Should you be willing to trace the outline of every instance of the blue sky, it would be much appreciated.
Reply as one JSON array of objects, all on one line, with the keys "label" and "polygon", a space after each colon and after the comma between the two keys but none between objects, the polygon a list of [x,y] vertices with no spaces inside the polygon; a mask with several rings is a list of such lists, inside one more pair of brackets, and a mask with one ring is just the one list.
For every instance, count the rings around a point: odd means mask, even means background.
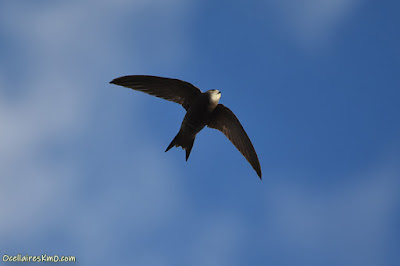
[{"label": "blue sky", "polygon": [[[400,6],[396,1],[339,0],[225,1],[142,0],[84,1],[1,1],[0,6],[0,140],[0,247],[1,255],[75,255],[81,265],[270,265],[398,265],[400,241],[399,223],[400,147],[399,99],[400,95],[400,40],[398,10]],[[235,148],[220,132],[206,128],[197,136],[189,162],[181,149],[164,150],[178,131],[185,111],[178,105],[107,83],[114,78],[129,74],[147,74],[178,78],[191,82],[202,90],[217,89],[222,92],[221,102],[233,110],[245,128],[257,151],[263,172],[263,181],[259,180],[253,169]]]}]

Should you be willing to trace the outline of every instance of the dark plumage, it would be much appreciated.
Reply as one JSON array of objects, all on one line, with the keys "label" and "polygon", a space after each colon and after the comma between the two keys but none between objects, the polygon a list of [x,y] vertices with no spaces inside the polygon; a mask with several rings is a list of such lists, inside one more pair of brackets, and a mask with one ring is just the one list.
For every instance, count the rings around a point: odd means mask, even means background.
[{"label": "dark plumage", "polygon": [[133,75],[116,78],[110,83],[134,89],[158,97],[181,104],[185,108],[187,112],[183,120],[180,130],[165,151],[167,151],[174,146],[180,146],[186,150],[186,160],[188,160],[196,135],[206,126],[219,130],[230,140],[248,161],[261,179],[261,167],[255,150],[248,136],[239,121],[230,109],[221,104],[218,104],[221,94],[218,90],[212,90],[202,93],[198,88],[187,82],[176,79],[142,75]]}]

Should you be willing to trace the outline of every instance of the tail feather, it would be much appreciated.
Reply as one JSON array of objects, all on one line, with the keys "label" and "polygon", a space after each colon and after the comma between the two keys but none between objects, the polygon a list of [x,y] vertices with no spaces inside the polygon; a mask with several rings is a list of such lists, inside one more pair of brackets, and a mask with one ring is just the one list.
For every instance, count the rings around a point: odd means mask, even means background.
[{"label": "tail feather", "polygon": [[193,146],[195,138],[188,138],[184,136],[180,131],[171,142],[165,151],[166,152],[175,146],[178,147],[180,146],[181,147],[185,150],[186,150],[186,162],[188,159]]},{"label": "tail feather", "polygon": [[171,142],[165,151],[166,152],[172,148],[172,147],[176,145],[175,142],[176,144],[176,140],[178,136],[179,135],[175,136],[175,137]]},{"label": "tail feather", "polygon": [[188,159],[194,143],[194,138],[192,139],[190,140],[192,141],[189,141],[184,149],[186,150],[186,162]]}]

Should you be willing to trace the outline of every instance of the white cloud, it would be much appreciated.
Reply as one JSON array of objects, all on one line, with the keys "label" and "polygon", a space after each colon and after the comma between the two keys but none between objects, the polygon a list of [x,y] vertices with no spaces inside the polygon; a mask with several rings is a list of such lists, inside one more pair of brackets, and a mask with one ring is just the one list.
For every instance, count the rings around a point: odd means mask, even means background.
[{"label": "white cloud", "polygon": [[[184,1],[127,1],[88,1],[56,3],[32,4],[26,7],[18,1],[11,2],[0,10],[1,32],[14,43],[24,57],[16,59],[21,66],[11,79],[0,74],[0,212],[3,218],[0,222],[0,235],[2,239],[13,239],[6,248],[13,244],[18,248],[38,245],[36,235],[46,232],[50,225],[61,224],[68,240],[82,252],[79,260],[98,265],[110,262],[97,255],[109,253],[122,248],[114,242],[121,239],[121,243],[139,241],[134,238],[153,230],[179,212],[187,211],[189,198],[181,190],[179,179],[181,174],[160,157],[159,148],[146,141],[148,152],[139,158],[130,158],[120,164],[119,173],[111,173],[107,176],[88,176],[79,159],[68,157],[64,160],[50,161],[47,148],[93,132],[91,128],[97,110],[109,107],[99,106],[105,102],[98,94],[100,79],[107,79],[102,75],[113,71],[123,63],[129,61],[135,69],[141,68],[138,62],[146,62],[142,47],[152,47],[160,61],[177,64],[186,48],[182,20],[188,15]],[[356,261],[360,253],[367,253],[372,260],[364,261],[362,265],[375,264],[383,252],[375,247],[382,245],[387,234],[384,230],[398,197],[396,193],[398,169],[389,167],[371,174],[364,172],[365,179],[353,183],[342,181],[343,188],[334,188],[330,194],[322,195],[315,191],[289,184],[268,184],[266,206],[269,212],[266,224],[279,231],[272,232],[267,229],[265,240],[274,235],[289,247],[308,255],[318,249],[326,256],[332,249],[343,262],[349,257]],[[232,259],[243,242],[243,233],[249,231],[239,217],[227,211],[198,222],[199,232],[190,251],[199,264],[233,265]],[[356,7],[357,1],[305,1],[303,7],[293,1],[285,0],[281,8],[298,38],[311,42],[325,37],[324,29],[330,32]],[[164,254],[154,254],[152,247],[143,246],[140,251],[143,256],[134,258],[119,258],[122,262],[131,259],[146,265],[161,265],[167,259]],[[124,47],[123,33],[113,30],[131,17],[138,19],[127,39],[136,34],[137,38]],[[113,126],[121,127],[128,122],[118,111],[112,110],[108,114]],[[166,25],[157,26],[145,13],[155,9]],[[24,91],[13,98],[6,95],[4,88],[13,89],[15,78],[20,78],[17,89]],[[155,43],[146,33],[147,25],[160,36],[174,36]],[[120,158],[112,154],[100,154],[105,157],[92,167],[103,169],[101,164]],[[131,237],[115,235],[121,230]],[[155,168],[149,169],[146,163],[151,160]],[[0,68],[5,69],[8,63],[3,61]],[[328,247],[320,246],[328,239]],[[47,210],[55,210],[50,216]],[[106,145],[97,141],[95,145]]]},{"label": "white cloud", "polygon": [[[140,158],[132,158],[131,169],[126,169],[126,174],[142,172],[147,178],[140,177],[122,187],[111,180],[105,184],[111,190],[92,195],[98,202],[85,201],[79,202],[73,197],[87,177],[78,158],[68,158],[53,161],[48,152],[49,147],[62,145],[90,133],[95,113],[101,102],[98,90],[105,73],[111,74],[114,65],[128,62],[127,55],[141,55],[140,49],[146,46],[140,37],[135,40],[135,46],[128,51],[117,45],[125,40],[115,38],[125,36],[125,32],[115,29],[127,21],[135,21],[138,25],[132,25],[132,31],[145,38],[147,26],[152,25],[151,17],[146,17],[146,10],[157,10],[158,19],[178,41],[167,40],[152,45],[162,47],[166,57],[161,57],[161,61],[170,56],[177,58],[176,65],[184,50],[183,33],[180,23],[187,5],[180,1],[121,1],[67,1],[56,3],[11,2],[2,5],[0,31],[14,47],[14,53],[20,58],[13,58],[20,66],[17,73],[12,73],[13,78],[0,76],[0,122],[2,126],[0,133],[0,203],[0,213],[7,214],[0,222],[0,236],[26,239],[40,231],[46,230],[46,226],[59,219],[56,214],[50,222],[46,211],[53,208],[58,209],[57,214],[64,212],[76,213],[82,217],[76,229],[81,230],[80,222],[103,221],[103,208],[114,210],[106,204],[116,204],[138,214],[134,228],[140,231],[155,226],[149,222],[167,219],[177,204],[176,198],[164,196],[171,189],[179,199],[179,188],[176,183],[177,171],[162,162],[150,144],[148,153]],[[109,223],[117,223],[124,214],[118,208],[107,221],[98,225],[98,230],[104,233]],[[126,117],[114,111],[109,118],[116,121],[116,125],[122,126]],[[145,205],[132,206],[125,197],[146,199]],[[155,169],[147,169],[142,160],[152,160]],[[15,89],[24,92],[17,95],[6,95],[5,91]],[[3,62],[1,68],[5,68],[9,62]],[[112,161],[113,155],[109,153],[108,158]],[[12,81],[18,78],[18,86]],[[162,33],[155,29],[152,34]],[[167,179],[173,188],[166,185]],[[142,67],[136,62],[135,68]],[[151,197],[155,192],[159,197]],[[125,62],[117,61],[123,57]],[[86,214],[86,207],[91,210]]]},{"label": "white cloud", "polygon": [[330,40],[334,37],[336,32],[358,8],[362,2],[362,0],[304,0],[300,1],[294,0],[281,0],[279,1],[275,1],[271,4],[274,8],[280,14],[279,19],[283,26],[292,38],[305,49],[311,51],[322,46],[327,45]]}]

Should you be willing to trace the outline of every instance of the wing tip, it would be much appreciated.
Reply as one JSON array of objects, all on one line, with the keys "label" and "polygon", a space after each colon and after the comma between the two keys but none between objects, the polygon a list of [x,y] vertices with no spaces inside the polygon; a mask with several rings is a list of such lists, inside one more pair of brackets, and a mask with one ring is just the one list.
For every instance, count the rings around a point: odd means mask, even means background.
[{"label": "wing tip", "polygon": [[259,166],[257,167],[253,167],[253,168],[256,172],[261,181],[262,181],[262,176],[261,167]]},{"label": "wing tip", "polygon": [[118,82],[120,82],[122,77],[118,77],[120,78],[116,78],[109,82],[111,84],[120,85],[120,83]]},{"label": "wing tip", "polygon": [[134,77],[132,76],[120,76],[122,77],[115,78],[111,81],[108,83],[122,86],[125,85],[126,82],[129,82],[131,77]]}]

